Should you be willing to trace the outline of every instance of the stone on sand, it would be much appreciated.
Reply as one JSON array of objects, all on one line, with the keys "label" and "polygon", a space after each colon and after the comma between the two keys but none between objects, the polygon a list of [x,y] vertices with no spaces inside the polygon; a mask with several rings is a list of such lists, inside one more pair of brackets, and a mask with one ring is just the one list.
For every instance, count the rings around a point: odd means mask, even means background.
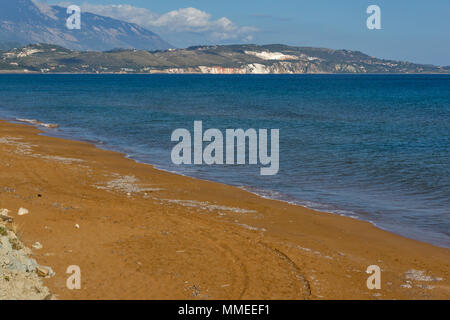
[{"label": "stone on sand", "polygon": [[39,266],[36,268],[36,272],[39,276],[43,277],[47,277],[50,273],[49,269]]},{"label": "stone on sand", "polygon": [[0,209],[0,221],[9,222],[13,222],[13,218],[9,217],[9,212],[11,212],[7,209]]},{"label": "stone on sand", "polygon": [[18,211],[18,215],[20,216],[24,215],[29,214],[29,211],[28,210],[24,208],[20,208]]}]

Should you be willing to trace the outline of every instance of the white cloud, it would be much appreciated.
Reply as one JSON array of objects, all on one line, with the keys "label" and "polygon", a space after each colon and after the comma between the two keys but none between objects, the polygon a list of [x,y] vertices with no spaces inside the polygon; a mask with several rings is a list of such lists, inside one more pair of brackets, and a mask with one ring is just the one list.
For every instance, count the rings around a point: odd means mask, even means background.
[{"label": "white cloud", "polygon": [[155,20],[149,22],[151,26],[164,27],[171,31],[180,32],[186,31],[191,32],[202,32],[206,31],[211,30],[213,26],[216,22],[211,20],[211,15],[203,11],[193,8],[183,8],[177,10],[171,11],[162,15]]},{"label": "white cloud", "polygon": [[149,10],[144,8],[140,8],[129,5],[95,5],[84,3],[80,6],[83,12],[89,12],[121,20],[138,24],[144,26],[150,21],[157,19],[158,15]]},{"label": "white cloud", "polygon": [[[143,27],[159,33],[171,35],[172,40],[178,32],[183,38],[188,33],[195,34],[196,38],[202,37],[205,42],[236,41],[242,41],[247,42],[253,40],[253,34],[258,31],[256,28],[247,26],[238,26],[229,19],[224,17],[214,20],[210,14],[206,12],[192,7],[186,8],[182,8],[162,14],[158,14],[144,8],[140,8],[129,5],[95,5],[84,2],[81,6],[82,12],[89,12],[122,20],[129,22],[135,23]],[[67,6],[68,2],[63,2],[58,4],[62,6]]]}]

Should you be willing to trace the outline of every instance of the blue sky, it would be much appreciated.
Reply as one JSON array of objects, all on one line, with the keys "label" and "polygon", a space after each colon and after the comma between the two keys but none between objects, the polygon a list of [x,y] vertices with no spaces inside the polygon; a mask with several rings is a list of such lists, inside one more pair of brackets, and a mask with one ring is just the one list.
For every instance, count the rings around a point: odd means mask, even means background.
[{"label": "blue sky", "polygon": [[[376,57],[442,65],[450,65],[450,0],[421,1],[417,0],[348,0],[344,1],[330,0],[281,0],[275,1],[261,0],[120,0],[61,0],[59,1],[42,1],[50,4],[59,3],[82,4],[83,10],[111,16],[138,23],[155,32],[174,45],[180,47],[199,44],[254,43],[259,44],[280,43],[292,45],[325,47],[339,49],[359,50]],[[368,30],[366,26],[367,17],[366,8],[373,4],[380,6],[382,30]],[[114,7],[110,5],[129,5],[120,7]]]}]

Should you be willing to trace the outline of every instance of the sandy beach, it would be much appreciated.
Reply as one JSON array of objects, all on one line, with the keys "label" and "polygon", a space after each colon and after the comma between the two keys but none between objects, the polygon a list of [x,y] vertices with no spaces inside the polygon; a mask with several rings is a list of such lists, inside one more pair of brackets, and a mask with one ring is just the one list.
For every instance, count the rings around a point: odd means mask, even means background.
[{"label": "sandy beach", "polygon": [[[369,223],[263,198],[235,187],[172,174],[126,158],[122,154],[99,149],[88,143],[43,136],[36,127],[0,121],[0,207],[9,209],[19,232],[21,241],[29,247],[39,241],[43,249],[33,250],[33,257],[39,264],[50,266],[56,273],[53,277],[44,279],[44,283],[58,299],[450,299],[450,250],[406,238],[378,229]],[[82,286],[80,290],[68,290],[66,268],[71,265],[80,266]],[[368,290],[366,268],[377,264],[381,269],[381,290]],[[30,213],[20,216],[16,214],[19,208],[26,208]]]}]

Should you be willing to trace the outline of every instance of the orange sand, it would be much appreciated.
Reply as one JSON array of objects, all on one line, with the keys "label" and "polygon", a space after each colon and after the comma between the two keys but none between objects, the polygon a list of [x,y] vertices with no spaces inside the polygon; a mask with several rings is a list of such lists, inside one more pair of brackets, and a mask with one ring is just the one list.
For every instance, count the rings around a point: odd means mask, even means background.
[{"label": "orange sand", "polygon": [[[450,295],[450,250],[405,238],[379,229],[368,223],[259,197],[235,187],[171,174],[125,158],[122,154],[101,150],[87,143],[42,136],[37,128],[0,121],[0,208],[11,209],[23,241],[29,247],[38,240],[44,248],[33,252],[39,264],[51,266],[57,274],[44,282],[59,299],[431,299],[448,299]],[[69,291],[66,286],[66,268],[77,264],[81,269],[82,289]],[[378,265],[382,269],[380,290],[368,290],[366,268],[370,265]],[[31,213],[20,217],[15,214],[20,207],[27,208]]]}]

